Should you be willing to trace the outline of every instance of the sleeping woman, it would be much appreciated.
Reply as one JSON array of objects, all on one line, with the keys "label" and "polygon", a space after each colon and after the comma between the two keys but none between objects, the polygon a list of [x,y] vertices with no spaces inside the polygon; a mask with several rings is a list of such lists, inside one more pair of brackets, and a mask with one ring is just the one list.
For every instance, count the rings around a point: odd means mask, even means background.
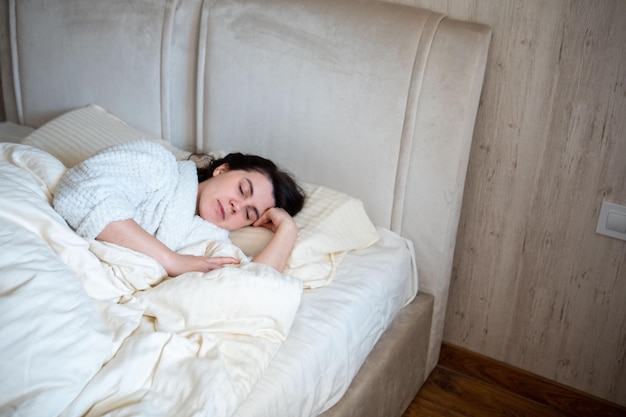
[{"label": "sleeping woman", "polygon": [[303,191],[289,174],[281,170],[272,162],[259,156],[234,153],[213,161],[207,168],[198,168],[193,161],[177,161],[172,153],[158,143],[142,140],[115,146],[105,149],[67,171],[54,193],[54,209],[83,237],[113,243],[140,252],[157,260],[171,277],[190,271],[205,272],[240,261],[229,257],[206,257],[180,254],[175,251],[189,244],[203,240],[228,242],[228,232],[249,225],[266,227],[274,232],[272,239],[252,261],[267,264],[282,273],[297,238],[297,227],[292,217],[302,209],[305,197]]}]

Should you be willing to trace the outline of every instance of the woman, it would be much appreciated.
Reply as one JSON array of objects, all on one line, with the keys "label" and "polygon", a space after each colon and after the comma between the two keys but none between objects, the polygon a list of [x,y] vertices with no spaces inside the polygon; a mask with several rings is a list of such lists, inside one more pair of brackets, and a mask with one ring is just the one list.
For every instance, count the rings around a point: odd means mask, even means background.
[{"label": "woman", "polygon": [[132,249],[156,259],[170,276],[177,276],[185,272],[194,271],[204,272],[239,262],[236,258],[185,255],[175,252],[180,248],[201,240],[228,241],[228,232],[248,225],[268,227],[275,235],[253,261],[266,264],[282,272],[297,238],[297,228],[292,218],[303,207],[304,195],[301,189],[287,173],[278,169],[272,161],[253,155],[230,154],[202,169],[191,161],[176,161],[173,154],[157,143],[148,141],[134,141],[106,149],[68,170],[55,190],[54,207],[81,236],[112,243]]}]

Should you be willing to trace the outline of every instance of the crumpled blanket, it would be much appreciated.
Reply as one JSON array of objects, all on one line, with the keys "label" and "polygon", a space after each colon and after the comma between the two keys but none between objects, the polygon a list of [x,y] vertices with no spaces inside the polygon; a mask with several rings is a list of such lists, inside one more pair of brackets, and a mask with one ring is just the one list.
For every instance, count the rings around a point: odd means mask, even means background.
[{"label": "crumpled blanket", "polygon": [[0,144],[0,273],[0,329],[0,372],[5,383],[0,394],[0,415],[129,416],[133,415],[170,416],[231,416],[247,395],[274,356],[290,329],[300,302],[302,284],[300,280],[280,274],[267,266],[248,262],[238,248],[226,243],[203,242],[183,248],[189,253],[237,257],[244,260],[239,266],[230,266],[207,273],[188,273],[175,278],[167,278],[161,266],[151,258],[124,248],[79,237],[50,206],[52,192],[66,168],[46,152],[25,145]]}]

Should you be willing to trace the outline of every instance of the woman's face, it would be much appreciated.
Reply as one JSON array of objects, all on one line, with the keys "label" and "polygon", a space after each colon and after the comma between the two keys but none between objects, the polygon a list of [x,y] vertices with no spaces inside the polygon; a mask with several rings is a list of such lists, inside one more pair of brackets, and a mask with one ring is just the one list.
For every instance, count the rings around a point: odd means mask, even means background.
[{"label": "woman's face", "polygon": [[250,225],[269,208],[274,207],[273,187],[269,178],[257,171],[229,170],[228,166],[224,164],[215,169],[212,177],[200,183],[198,189],[198,194],[196,211],[199,216],[208,221],[227,230],[233,230]]}]

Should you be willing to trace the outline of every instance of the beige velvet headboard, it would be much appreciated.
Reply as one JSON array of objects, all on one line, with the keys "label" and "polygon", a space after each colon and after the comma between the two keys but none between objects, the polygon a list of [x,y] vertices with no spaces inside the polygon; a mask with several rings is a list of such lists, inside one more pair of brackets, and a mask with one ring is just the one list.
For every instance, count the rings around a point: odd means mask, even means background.
[{"label": "beige velvet headboard", "polygon": [[301,180],[324,184],[361,198],[374,222],[410,238],[415,244],[421,290],[436,296],[428,369],[436,363],[442,330],[469,152],[491,34],[487,26],[456,21],[424,10],[382,2],[317,0],[165,0],[157,1],[95,0],[1,1],[0,65],[4,104],[9,121],[35,127],[68,110],[94,103],[101,106],[133,126],[162,137],[187,150],[237,150],[269,156],[293,172]]}]

